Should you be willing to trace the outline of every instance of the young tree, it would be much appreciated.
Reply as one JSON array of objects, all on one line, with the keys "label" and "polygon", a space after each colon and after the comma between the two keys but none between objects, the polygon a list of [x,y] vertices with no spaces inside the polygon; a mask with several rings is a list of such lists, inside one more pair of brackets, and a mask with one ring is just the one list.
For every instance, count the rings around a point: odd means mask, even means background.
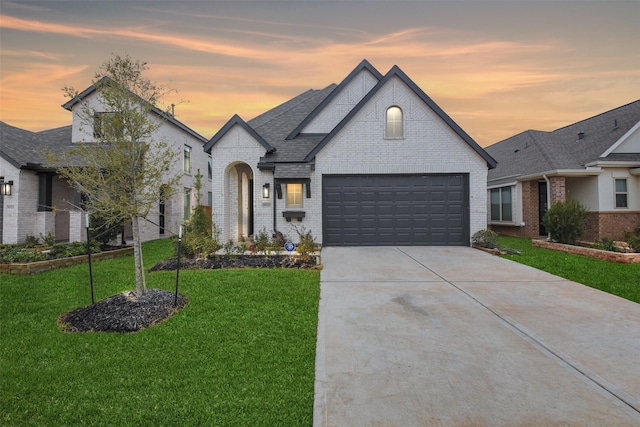
[{"label": "young tree", "polygon": [[58,171],[83,195],[86,210],[113,224],[125,218],[130,219],[132,225],[135,267],[136,293],[139,297],[146,289],[140,232],[140,223],[158,203],[161,186],[165,198],[175,189],[179,179],[175,165],[178,159],[178,153],[173,151],[166,141],[159,140],[157,131],[168,116],[156,107],[161,98],[169,92],[165,87],[151,81],[145,74],[148,69],[147,64],[126,56],[115,55],[101,66],[93,83],[97,95],[94,102],[81,101],[80,94],[71,87],[64,87],[65,96],[78,100],[74,109],[82,124],[81,129],[93,129],[93,139],[75,143],[76,147],[67,154],[65,159],[53,160],[65,166]]}]

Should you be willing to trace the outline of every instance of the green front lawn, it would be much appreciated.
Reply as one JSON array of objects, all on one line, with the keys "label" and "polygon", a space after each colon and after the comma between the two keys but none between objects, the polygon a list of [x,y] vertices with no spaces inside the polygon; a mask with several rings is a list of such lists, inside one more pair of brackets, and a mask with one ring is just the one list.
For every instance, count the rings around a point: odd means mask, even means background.
[{"label": "green front lawn", "polygon": [[640,304],[640,264],[620,264],[542,248],[533,247],[529,239],[500,236],[498,241],[500,245],[521,250],[521,255],[505,255],[504,257],[539,269],[570,280],[610,293]]},{"label": "green front lawn", "polygon": [[[0,426],[80,425],[159,426],[192,425],[302,426],[312,424],[314,367],[319,286],[319,271],[253,269],[180,272],[180,292],[190,300],[185,309],[164,323],[134,334],[94,333],[64,333],[57,330],[56,319],[62,313],[90,303],[87,265],[81,265],[32,276],[0,276]],[[93,263],[96,301],[133,287],[133,257]],[[144,244],[146,268],[171,254],[171,241],[165,240]],[[175,271],[147,274],[148,287],[175,290]]]}]

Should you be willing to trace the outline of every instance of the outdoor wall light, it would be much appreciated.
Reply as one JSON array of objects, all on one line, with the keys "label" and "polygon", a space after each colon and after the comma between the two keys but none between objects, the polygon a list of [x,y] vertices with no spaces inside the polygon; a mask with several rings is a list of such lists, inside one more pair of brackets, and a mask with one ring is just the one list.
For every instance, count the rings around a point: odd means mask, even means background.
[{"label": "outdoor wall light", "polygon": [[270,197],[270,185],[271,184],[267,183],[263,185],[262,190],[262,197],[266,199]]},{"label": "outdoor wall light", "polygon": [[1,182],[0,183],[0,195],[5,196],[11,196],[12,192],[13,181],[9,181],[5,182],[3,181]]}]

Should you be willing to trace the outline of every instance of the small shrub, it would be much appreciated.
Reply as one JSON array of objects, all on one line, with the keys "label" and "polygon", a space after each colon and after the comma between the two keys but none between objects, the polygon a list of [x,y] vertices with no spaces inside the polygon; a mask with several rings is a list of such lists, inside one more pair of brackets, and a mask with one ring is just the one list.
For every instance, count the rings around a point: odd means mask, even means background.
[{"label": "small shrub", "polygon": [[472,241],[473,245],[480,247],[486,248],[493,249],[497,248],[498,244],[498,234],[489,229],[485,229],[477,232],[472,236]]},{"label": "small shrub", "polygon": [[296,246],[296,251],[300,254],[303,259],[308,259],[310,254],[316,251],[315,239],[312,235],[311,231],[302,226],[301,228],[295,227],[296,232],[298,235],[299,241]]},{"label": "small shrub", "polygon": [[25,240],[24,247],[28,248],[32,248],[36,247],[40,245],[39,239],[36,237],[32,235],[26,235]]},{"label": "small shrub", "polygon": [[91,214],[90,219],[91,232],[90,233],[92,238],[96,239],[102,246],[106,246],[113,240],[117,239],[118,235],[122,233],[124,218],[114,219],[110,220],[98,214]]},{"label": "small shrub", "polygon": [[640,226],[633,231],[633,232],[629,231],[625,232],[625,240],[634,251],[640,253]]},{"label": "small shrub", "polygon": [[40,237],[44,244],[45,245],[49,247],[53,246],[55,243],[55,234],[54,230],[50,230],[44,237],[41,233]]},{"label": "small shrub", "polygon": [[234,253],[234,244],[233,240],[228,240],[223,246],[224,253],[227,255],[230,255]]},{"label": "small shrub", "polygon": [[270,237],[265,228],[261,229],[254,237],[255,251],[259,252],[257,253],[268,254],[271,250],[272,246]]},{"label": "small shrub", "polygon": [[583,235],[583,229],[588,213],[585,207],[575,200],[570,199],[565,201],[560,201],[553,203],[544,216],[543,221],[545,227],[554,241],[567,244],[573,244]]},{"label": "small shrub", "polygon": [[289,240],[287,236],[283,235],[284,234],[278,231],[273,233],[272,238],[270,244],[270,250],[271,250],[275,252],[282,251],[284,248],[285,243]]},{"label": "small shrub", "polygon": [[602,250],[614,252],[618,252],[619,251],[615,244],[614,240],[610,238],[602,238],[591,246],[592,248]]},{"label": "small shrub", "polygon": [[246,242],[242,241],[238,244],[238,245],[233,248],[233,250],[235,253],[240,255],[245,253],[248,249]]}]

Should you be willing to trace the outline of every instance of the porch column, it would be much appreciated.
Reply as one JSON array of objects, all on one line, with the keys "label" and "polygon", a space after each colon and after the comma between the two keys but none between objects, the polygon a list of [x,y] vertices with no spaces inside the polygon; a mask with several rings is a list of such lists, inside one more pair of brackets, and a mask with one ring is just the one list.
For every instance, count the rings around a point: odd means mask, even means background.
[{"label": "porch column", "polygon": [[550,191],[551,198],[550,203],[552,204],[557,201],[566,201],[566,197],[565,176],[553,176],[549,177],[550,185],[551,186]]}]

